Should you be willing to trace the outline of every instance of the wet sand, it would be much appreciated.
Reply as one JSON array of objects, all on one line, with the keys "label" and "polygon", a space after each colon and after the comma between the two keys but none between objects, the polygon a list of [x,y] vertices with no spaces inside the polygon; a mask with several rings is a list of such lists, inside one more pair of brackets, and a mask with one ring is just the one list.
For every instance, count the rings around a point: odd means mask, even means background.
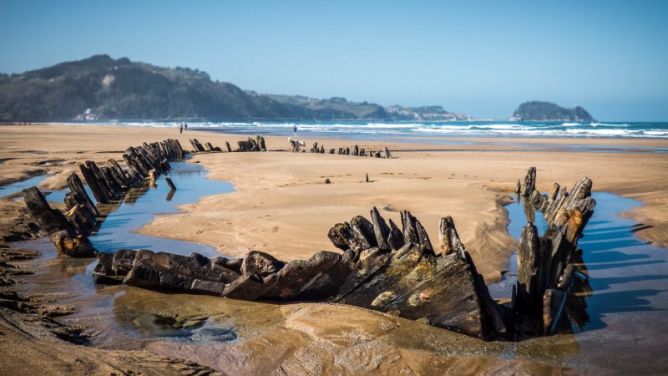
[{"label": "wet sand", "polygon": [[[619,213],[637,205],[635,201],[607,193],[593,193],[599,204],[580,243],[584,251],[585,266],[581,269],[589,275],[593,290],[587,299],[589,321],[572,335],[559,335],[530,339],[519,342],[503,341],[489,342],[390,315],[344,305],[320,303],[294,303],[286,304],[240,301],[212,296],[159,292],[128,286],[94,285],[91,273],[95,260],[57,257],[55,249],[47,239],[15,244],[40,250],[45,256],[29,264],[35,274],[26,278],[14,289],[23,294],[37,294],[41,299],[76,308],[76,312],[61,318],[62,323],[87,327],[92,346],[120,358],[142,349],[162,357],[181,358],[225,373],[246,375],[282,373],[293,374],[418,374],[422,375],[495,373],[512,374],[560,374],[567,373],[616,374],[665,373],[667,343],[664,334],[668,317],[663,313],[668,307],[668,277],[664,272],[668,257],[668,250],[648,245],[632,236],[633,221],[619,217]],[[515,237],[526,220],[521,205],[512,204],[507,210],[512,211],[510,228]],[[141,362],[127,369],[142,370],[147,365]],[[508,297],[510,286],[504,286],[502,297]]]},{"label": "wet sand", "polygon": [[[53,362],[61,374],[88,374],[79,370],[86,365],[97,375],[116,370],[160,374],[160,366],[182,366],[166,359],[184,359],[191,367],[218,370],[230,375],[396,374],[417,375],[468,374],[490,373],[561,374],[570,368],[564,364],[578,351],[573,336],[562,336],[534,349],[534,345],[520,345],[531,350],[531,355],[514,356],[516,345],[508,342],[489,342],[391,315],[345,305],[320,303],[277,304],[234,300],[205,295],[173,294],[126,286],[93,285],[90,270],[95,261],[57,257],[52,245],[45,239],[20,244],[39,249],[45,257],[26,263],[35,273],[15,288],[20,293],[38,294],[41,299],[75,307],[78,311],[59,319],[63,324],[86,327],[91,343],[79,352],[80,364],[60,352],[75,351],[71,344],[53,346],[54,342],[36,342],[46,350],[39,360],[41,365]],[[222,339],[205,341],[170,334],[163,323],[165,319],[187,324],[204,319],[233,334]],[[0,336],[0,351],[15,342],[29,353],[36,352],[28,340],[13,332],[9,343]],[[7,371],[21,361],[21,355],[10,354],[3,357]],[[92,355],[104,357],[102,364],[88,364]],[[0,330],[11,331],[11,326],[4,327],[0,319]],[[124,366],[118,362],[125,358],[129,361]]]},{"label": "wet sand", "polygon": [[[287,152],[288,142],[282,137],[269,137],[267,141],[270,153],[233,153],[197,154],[193,160],[206,166],[210,178],[227,180],[234,184],[235,193],[208,197],[195,204],[183,206],[183,213],[160,216],[141,231],[146,234],[204,243],[229,256],[241,256],[252,248],[267,251],[283,259],[305,258],[322,249],[333,249],[326,236],[328,228],[357,214],[367,215],[372,206],[379,207],[382,215],[397,220],[399,210],[409,210],[424,223],[433,241],[437,241],[437,226],[440,216],[452,215],[464,242],[487,281],[497,280],[505,268],[515,242],[506,231],[506,214],[502,204],[528,166],[536,166],[539,172],[538,189],[548,191],[554,181],[570,186],[582,176],[592,177],[596,191],[609,191],[640,200],[645,205],[628,213],[636,220],[649,226],[636,234],[661,246],[668,246],[668,198],[668,157],[661,153],[528,151],[503,145],[504,139],[467,139],[472,145],[439,146],[399,143],[388,144],[396,158],[391,160],[334,155]],[[176,129],[103,126],[30,125],[32,126],[0,126],[0,174],[6,183],[45,172],[53,175],[39,183],[41,188],[54,189],[63,187],[68,174],[76,170],[79,162],[89,159],[101,161],[117,157],[130,144],[177,137],[185,148],[190,149],[188,137],[223,147],[227,139],[233,145],[245,136],[224,134],[217,132],[188,131],[180,135]],[[557,139],[520,139],[523,144],[562,144],[618,145],[623,141],[604,139],[569,140]],[[625,146],[668,147],[668,140],[623,140]],[[328,149],[341,146],[352,146],[350,140],[323,140],[307,140],[307,145],[319,141]],[[359,142],[360,147],[381,149],[384,143]],[[368,172],[371,183],[364,182]],[[333,184],[323,184],[328,177]]]},{"label": "wet sand", "polygon": [[[330,304],[295,304],[283,305],[234,301],[212,297],[162,293],[127,287],[93,287],[90,278],[90,263],[47,256],[35,263],[36,276],[28,276],[18,290],[60,303],[72,304],[80,311],[59,321],[92,329],[95,347],[78,350],[77,362],[68,353],[78,349],[38,335],[30,338],[13,327],[17,321],[2,312],[0,348],[4,349],[6,371],[18,371],[25,356],[35,356],[44,367],[54,363],[54,373],[104,373],[128,368],[149,374],[168,364],[184,368],[188,366],[163,357],[188,358],[209,367],[232,373],[254,374],[281,371],[289,374],[394,372],[398,370],[416,374],[496,372],[542,374],[562,373],[567,368],[594,362],[591,372],[612,372],[605,363],[606,354],[594,349],[604,333],[595,327],[579,336],[553,336],[515,344],[486,342],[419,323],[357,308]],[[492,145],[434,147],[429,145],[391,144],[394,160],[364,159],[358,157],[272,151],[265,153],[199,154],[192,159],[208,168],[209,177],[233,182],[236,192],[207,197],[195,204],[182,206],[183,212],[161,216],[141,231],[147,234],[206,243],[228,256],[241,255],[251,248],[268,251],[284,259],[308,257],[316,250],[333,248],[326,238],[327,228],[377,205],[384,216],[398,219],[398,210],[409,209],[424,223],[435,243],[438,218],[451,214],[466,245],[488,281],[498,280],[515,245],[507,231],[504,204],[517,179],[532,165],[538,168],[539,189],[548,190],[554,180],[569,186],[583,175],[594,179],[594,190],[612,191],[643,200],[645,206],[627,213],[651,227],[636,234],[666,245],[666,185],[663,181],[668,168],[665,154],[633,153],[525,151]],[[54,175],[39,183],[43,189],[61,188],[67,175],[80,160],[117,158],[127,145],[177,136],[176,130],[81,126],[0,126],[0,175],[8,182],[46,171]],[[149,315],[172,318],[184,323],[210,316],[244,339],[205,343],[141,338],[140,331],[156,334]],[[189,149],[188,136],[220,146],[244,137],[192,131],[178,138]],[[626,328],[624,315],[600,316],[612,328]],[[285,138],[267,138],[269,149],[287,149]],[[10,218],[17,204],[5,198],[0,205]],[[350,145],[348,141],[323,140],[326,148]],[[663,360],[653,356],[642,361],[654,370]],[[638,145],[666,146],[655,140],[637,140]],[[649,322],[641,332],[647,334],[657,329]],[[380,148],[376,143],[358,143],[362,146]],[[634,341],[634,329],[623,338]],[[603,145],[609,140],[584,140]],[[19,347],[21,352],[9,354],[11,347]],[[650,312],[662,322],[661,312]],[[107,360],[102,364],[95,361],[96,356]],[[367,172],[372,182],[363,181]]]}]

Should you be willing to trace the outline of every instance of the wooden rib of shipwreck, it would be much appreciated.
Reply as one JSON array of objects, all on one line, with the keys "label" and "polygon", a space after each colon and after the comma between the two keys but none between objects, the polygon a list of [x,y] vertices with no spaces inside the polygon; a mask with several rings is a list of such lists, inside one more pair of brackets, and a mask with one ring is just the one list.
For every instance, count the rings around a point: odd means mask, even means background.
[{"label": "wooden rib of shipwreck", "polygon": [[[432,325],[483,338],[521,338],[526,336],[551,334],[569,328],[569,318],[580,324],[586,315],[581,312],[584,301],[575,295],[576,264],[582,262],[575,243],[594,207],[591,197],[591,180],[584,178],[570,191],[544,197],[548,201],[546,215],[551,228],[540,238],[533,224],[528,223],[520,241],[518,279],[512,302],[502,306],[492,299],[483,279],[461,241],[451,217],[441,218],[438,247],[434,248],[423,225],[408,211],[401,212],[401,228],[391,220],[386,221],[374,207],[370,213],[370,220],[362,216],[335,225],[328,231],[328,239],[344,253],[318,251],[310,259],[283,262],[264,252],[252,251],[242,259],[210,258],[194,253],[190,257],[161,252],[122,250],[114,254],[98,254],[99,261],[93,274],[97,283],[121,283],[146,288],[210,294],[245,300],[317,300],[354,305],[423,321]],[[527,193],[530,198],[535,188],[535,169],[526,181],[534,187]],[[546,205],[541,198],[536,206]]]},{"label": "wooden rib of shipwreck", "polygon": [[482,278],[460,240],[451,218],[444,218],[441,223],[440,254],[436,254],[422,224],[407,211],[402,212],[402,230],[390,221],[389,227],[375,208],[371,212],[371,221],[361,216],[354,217],[351,221],[334,225],[328,235],[334,245],[345,252],[341,253],[319,251],[309,259],[283,262],[264,252],[253,251],[243,258],[232,260],[222,257],[212,259],[193,253],[190,257],[161,252],[125,250],[112,254],[101,254],[94,275],[97,283],[123,283],[139,287],[211,294],[246,300],[266,299],[275,300],[322,300],[347,304],[398,314],[403,317],[423,320],[433,325],[480,337],[488,338],[506,334],[506,327],[502,311],[490,296]]},{"label": "wooden rib of shipwreck", "polygon": [[517,282],[513,292],[512,311],[517,319],[516,332],[522,335],[537,335],[571,331],[571,321],[581,326],[588,321],[584,296],[591,292],[586,275],[586,268],[582,259],[582,250],[578,248],[577,243],[588,220],[592,215],[596,202],[591,196],[592,180],[586,177],[579,180],[569,192],[555,183],[549,194],[541,194],[536,188],[536,169],[532,167],[528,170],[523,184],[518,183],[517,194],[523,196],[526,210],[542,211],[549,228],[540,237],[536,227],[530,222],[524,227],[519,241]]},{"label": "wooden rib of shipwreck", "polygon": [[[169,139],[160,142],[146,143],[138,147],[130,147],[122,154],[127,168],[122,168],[116,160],[111,159],[103,165],[99,165],[93,161],[86,161],[79,166],[81,173],[92,192],[98,204],[107,204],[120,201],[130,189],[142,187],[155,180],[158,174],[170,170],[169,161],[181,160],[186,156],[178,140]],[[72,257],[95,257],[96,251],[86,237],[97,227],[100,216],[100,212],[85,190],[81,178],[74,172],[67,179],[69,191],[65,196],[65,212],[52,208],[37,187],[31,187],[24,190],[24,199],[29,212],[38,222],[42,230],[46,232],[60,253]]]},{"label": "wooden rib of shipwreck", "polygon": [[[265,140],[263,136],[257,135],[255,139],[249,137],[248,140],[240,141],[237,142],[238,146],[237,150],[232,150],[230,143],[227,141],[225,142],[226,146],[227,152],[252,152],[267,151],[266,144]],[[193,148],[193,153],[204,152],[222,152],[223,150],[219,147],[214,146],[209,142],[205,143],[205,147],[196,139],[189,139],[190,142]]]},{"label": "wooden rib of shipwreck", "polygon": [[[582,276],[585,271],[577,242],[596,204],[591,197],[592,180],[583,177],[569,192],[555,184],[549,195],[536,191],[536,168],[531,168],[517,190],[531,210],[542,210],[550,227],[541,238],[531,221],[524,229],[519,244],[517,281],[510,304],[502,305],[492,299],[483,279],[461,241],[451,216],[440,220],[438,246],[434,248],[423,225],[408,211],[401,212],[401,228],[390,219],[387,223],[375,207],[370,211],[370,219],[360,216],[333,226],[327,236],[342,253],[323,251],[315,253],[310,259],[283,262],[264,252],[252,251],[240,259],[210,258],[194,253],[190,257],[161,252],[124,250],[113,253],[97,253],[98,263],[93,274],[97,283],[122,283],[138,287],[210,294],[245,300],[312,300],[333,302],[363,307],[422,321],[432,325],[483,338],[518,338],[569,331],[571,320],[580,325],[587,321],[586,304],[581,293],[589,288]],[[27,207],[62,253],[74,257],[88,257],[96,253],[86,237],[99,213],[86,193],[78,176],[74,174],[67,179],[71,190],[66,197],[67,214],[51,208],[36,187],[24,190]],[[89,161],[83,164],[82,171],[89,185],[98,187],[100,196],[113,200],[117,193],[146,182],[150,175],[169,169],[168,161],[184,157],[177,141],[172,149],[146,145],[125,150],[126,169],[111,161],[101,167]]]},{"label": "wooden rib of shipwreck", "polygon": [[95,252],[86,235],[78,232],[74,223],[71,221],[59,210],[51,208],[42,193],[35,187],[31,187],[23,190],[24,200],[29,211],[39,224],[41,229],[46,232],[53,243],[60,252],[73,257],[93,257]]},{"label": "wooden rib of shipwreck", "polygon": [[[355,156],[391,159],[392,157],[390,150],[385,146],[382,151],[361,148],[356,144],[352,148],[348,147],[335,149],[329,149],[329,154],[350,155]],[[289,140],[291,146],[292,152],[306,151],[300,148],[303,146],[303,141],[292,139]],[[312,147],[309,150],[310,153],[314,153],[325,154],[326,152],[324,145],[319,145],[318,142],[314,142]]]}]

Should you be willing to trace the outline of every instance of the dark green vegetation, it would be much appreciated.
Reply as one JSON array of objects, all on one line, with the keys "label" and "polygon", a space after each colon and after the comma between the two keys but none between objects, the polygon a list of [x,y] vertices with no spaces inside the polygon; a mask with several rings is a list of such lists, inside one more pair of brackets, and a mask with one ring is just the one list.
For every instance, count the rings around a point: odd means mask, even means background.
[{"label": "dark green vegetation", "polygon": [[[284,119],[319,120],[350,119],[413,120],[421,116],[411,109],[397,106],[387,109],[380,105],[366,102],[350,102],[343,98],[317,99],[301,96],[265,95],[243,90],[233,84],[212,80],[205,72],[184,68],[165,68],[139,62],[133,62],[126,58],[114,59],[106,55],[98,55],[82,60],[63,63],[50,67],[13,75],[0,74],[0,121],[47,121],[113,119],[228,119],[233,120],[266,119],[276,120]],[[436,116],[442,116],[444,121],[454,115],[440,108]]]},{"label": "dark green vegetation", "polygon": [[513,114],[513,119],[520,121],[563,121],[586,122],[592,122],[596,120],[583,108],[578,106],[572,109],[561,107],[553,103],[540,101],[531,101],[522,103]]}]

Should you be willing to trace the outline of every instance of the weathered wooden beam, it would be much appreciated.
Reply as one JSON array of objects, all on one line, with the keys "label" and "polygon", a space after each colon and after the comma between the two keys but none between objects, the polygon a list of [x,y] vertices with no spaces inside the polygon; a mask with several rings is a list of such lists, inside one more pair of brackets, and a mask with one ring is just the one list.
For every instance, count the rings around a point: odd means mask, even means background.
[{"label": "weathered wooden beam", "polygon": [[258,135],[256,138],[257,143],[259,148],[259,151],[267,151],[266,144],[265,140],[263,136]]},{"label": "weathered wooden beam", "polygon": [[390,229],[383,218],[380,214],[376,207],[372,207],[374,208],[370,211],[370,216],[372,221],[373,229],[374,234],[378,248],[382,251],[389,251],[391,250],[390,246],[388,242],[388,238],[390,234]]},{"label": "weathered wooden beam", "polygon": [[[410,319],[420,319],[433,325],[458,331],[475,336],[488,338],[505,334],[506,330],[500,309],[491,298],[469,255],[456,253],[437,255],[430,251],[431,247],[421,243],[429,240],[416,235],[417,243],[406,243],[400,252],[390,253],[375,246],[386,242],[385,235],[391,236],[392,230],[379,224],[385,223],[375,208],[371,210],[372,222],[360,216],[334,226],[329,234],[335,246],[346,250],[343,254],[321,251],[306,260],[296,260],[285,263],[263,252],[252,251],[241,260],[210,259],[194,253],[189,257],[165,253],[123,250],[116,255],[101,255],[94,273],[97,283],[124,283],[138,287],[213,294],[238,299],[310,300],[325,300],[364,307],[385,312],[393,312]],[[419,234],[422,225],[411,216],[408,220]]]},{"label": "weathered wooden beam", "polygon": [[389,159],[393,158],[392,157],[390,150],[385,146],[384,149],[384,158]]},{"label": "weathered wooden beam", "polygon": [[79,198],[77,193],[73,192],[68,192],[64,199],[66,208],[65,215],[68,220],[75,228],[78,233],[88,236],[95,227],[97,220],[94,214],[89,211],[84,205],[79,203],[81,199]]},{"label": "weathered wooden beam", "polygon": [[98,179],[95,173],[84,163],[79,165],[80,170],[97,201],[99,203],[105,204],[109,203],[111,199],[106,189]]},{"label": "weathered wooden beam", "polygon": [[522,192],[522,196],[524,197],[528,197],[533,193],[535,189],[536,179],[536,168],[534,167],[530,167],[527,172],[525,176]]},{"label": "weathered wooden beam", "polygon": [[539,319],[542,312],[542,300],[545,289],[545,282],[543,274],[547,272],[545,266],[545,261],[541,252],[540,238],[535,225],[528,223],[523,229],[519,241],[519,245],[517,257],[518,268],[517,275],[516,298],[514,302],[513,310],[519,313],[528,315],[534,319]]},{"label": "weathered wooden beam", "polygon": [[48,234],[63,230],[73,232],[74,230],[73,226],[69,223],[64,215],[61,211],[51,208],[47,201],[39,189],[35,187],[30,187],[23,190],[23,196],[27,209],[40,226],[40,228]]},{"label": "weathered wooden beam", "polygon": [[405,242],[403,235],[403,233],[395,223],[390,218],[388,222],[390,228],[390,232],[387,239],[390,246],[393,251],[396,251],[400,249],[404,246]]},{"label": "weathered wooden beam", "polygon": [[192,144],[196,152],[204,152],[205,150],[201,143],[196,139],[191,139],[190,141]]},{"label": "weathered wooden beam", "polygon": [[82,234],[78,234],[74,226],[63,213],[56,209],[52,209],[40,191],[35,187],[30,187],[23,190],[23,197],[29,212],[32,216],[39,224],[41,229],[47,233],[59,252],[70,257],[90,257],[94,256],[95,251],[86,237]]},{"label": "weathered wooden beam", "polygon": [[171,178],[167,177],[165,180],[167,184],[170,188],[172,191],[176,190],[176,187]]},{"label": "weathered wooden beam", "polygon": [[80,197],[79,203],[85,205],[88,210],[96,216],[99,216],[100,214],[97,208],[90,198],[83,185],[82,181],[76,173],[73,173],[68,176],[67,181],[68,186],[71,192],[74,193]]},{"label": "weathered wooden beam", "polygon": [[[581,297],[575,296],[571,291],[577,270],[582,267],[581,252],[577,247],[577,241],[594,209],[596,203],[591,196],[592,181],[588,178],[581,178],[568,192],[556,182],[548,195],[544,195],[535,190],[536,178],[536,168],[529,168],[521,194],[525,199],[523,203],[528,210],[542,211],[549,228],[541,237],[531,222],[524,228],[519,244],[517,281],[512,307],[514,314],[516,331],[521,335],[552,334],[571,329],[566,312],[570,312],[577,324],[582,326],[587,317],[582,307],[586,305]],[[588,285],[586,281],[579,284],[581,290],[586,290]],[[533,187],[528,197],[526,192]]]},{"label": "weathered wooden beam", "polygon": [[465,250],[463,245],[460,239],[454,224],[454,220],[449,216],[441,218],[439,225],[439,246],[441,254],[447,254],[456,253],[463,257]]}]

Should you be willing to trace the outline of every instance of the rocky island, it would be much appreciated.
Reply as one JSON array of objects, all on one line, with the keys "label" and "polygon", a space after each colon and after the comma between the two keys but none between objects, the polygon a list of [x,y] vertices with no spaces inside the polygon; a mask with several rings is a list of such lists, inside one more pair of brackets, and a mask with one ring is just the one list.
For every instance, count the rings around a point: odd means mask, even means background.
[{"label": "rocky island", "polygon": [[511,119],[517,121],[567,121],[588,123],[596,121],[588,111],[579,106],[572,108],[565,108],[551,102],[539,101],[529,101],[521,104],[514,112]]}]

